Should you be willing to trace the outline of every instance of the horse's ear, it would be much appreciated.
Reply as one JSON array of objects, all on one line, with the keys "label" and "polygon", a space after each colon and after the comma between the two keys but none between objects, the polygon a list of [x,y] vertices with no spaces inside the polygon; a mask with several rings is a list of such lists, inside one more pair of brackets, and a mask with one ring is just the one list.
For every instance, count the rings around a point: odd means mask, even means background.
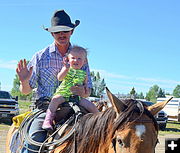
[{"label": "horse's ear", "polygon": [[108,88],[106,86],[106,92],[110,101],[111,102],[113,107],[118,114],[120,114],[126,107],[126,106],[123,102],[110,92]]},{"label": "horse's ear", "polygon": [[154,105],[150,106],[147,107],[147,108],[151,113],[153,115],[157,114],[160,110],[162,110],[165,106],[173,97],[169,98],[168,100],[161,102],[155,103]]}]

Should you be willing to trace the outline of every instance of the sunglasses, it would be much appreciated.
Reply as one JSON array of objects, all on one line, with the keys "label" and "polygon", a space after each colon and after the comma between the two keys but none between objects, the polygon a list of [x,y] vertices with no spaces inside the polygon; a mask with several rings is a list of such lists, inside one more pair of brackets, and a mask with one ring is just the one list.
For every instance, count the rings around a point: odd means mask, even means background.
[{"label": "sunglasses", "polygon": [[60,32],[67,33],[71,31],[59,31],[57,32],[52,32],[55,34],[59,34]]}]

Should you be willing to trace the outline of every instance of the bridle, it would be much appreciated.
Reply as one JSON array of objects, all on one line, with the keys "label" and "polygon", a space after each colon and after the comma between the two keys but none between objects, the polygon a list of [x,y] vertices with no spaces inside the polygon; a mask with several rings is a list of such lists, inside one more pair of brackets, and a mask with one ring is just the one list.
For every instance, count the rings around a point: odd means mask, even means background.
[{"label": "bridle", "polygon": [[[131,118],[133,119],[129,120],[130,124],[135,123],[153,123],[154,126],[157,132],[158,132],[157,122],[153,115],[145,108],[144,108],[143,104],[139,101],[137,101],[136,108],[138,108],[140,113],[141,114],[137,117],[139,118]],[[124,144],[123,141],[119,140],[116,139],[118,138],[113,138],[111,142],[112,142],[113,150],[114,148],[114,153],[118,153],[117,152],[116,148],[117,140],[121,149],[123,149]],[[141,119],[141,116],[144,114],[145,114],[151,119]],[[154,153],[155,153],[155,148],[158,142],[159,142],[158,138],[157,141],[154,147]]]}]

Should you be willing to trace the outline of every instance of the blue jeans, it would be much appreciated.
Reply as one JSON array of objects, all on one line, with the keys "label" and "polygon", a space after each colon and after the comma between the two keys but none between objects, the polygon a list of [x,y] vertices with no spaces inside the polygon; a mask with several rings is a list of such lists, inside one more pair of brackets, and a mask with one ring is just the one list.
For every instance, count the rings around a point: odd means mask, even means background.
[{"label": "blue jeans", "polygon": [[[38,142],[44,142],[45,138],[46,140],[47,131],[43,130],[42,127],[42,126],[46,113],[45,112],[41,113],[38,117],[35,118],[30,126],[29,130],[29,134],[32,139]],[[24,143],[26,147],[31,148],[29,149],[37,150],[38,153],[39,147],[37,146],[31,145],[29,144],[25,141]],[[24,147],[23,149],[22,147],[21,153],[36,153],[29,150]]]}]

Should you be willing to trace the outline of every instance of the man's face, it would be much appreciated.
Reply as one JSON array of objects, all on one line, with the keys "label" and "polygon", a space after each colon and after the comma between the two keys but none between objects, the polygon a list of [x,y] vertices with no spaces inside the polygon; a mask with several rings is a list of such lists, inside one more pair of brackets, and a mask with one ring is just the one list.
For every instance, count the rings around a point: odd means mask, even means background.
[{"label": "man's face", "polygon": [[72,35],[72,31],[62,31],[60,32],[55,32],[51,33],[54,38],[55,42],[55,44],[59,46],[60,45],[65,45],[69,44],[71,35]]}]

